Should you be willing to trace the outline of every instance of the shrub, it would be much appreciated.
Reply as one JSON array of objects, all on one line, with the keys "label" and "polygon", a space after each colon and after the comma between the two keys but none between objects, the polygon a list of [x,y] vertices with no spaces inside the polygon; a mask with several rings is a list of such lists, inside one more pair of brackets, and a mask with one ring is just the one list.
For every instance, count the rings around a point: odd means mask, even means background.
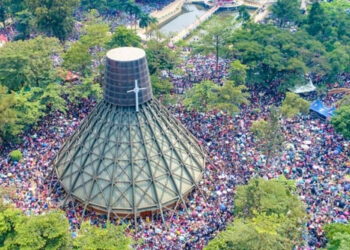
[{"label": "shrub", "polygon": [[22,153],[18,150],[15,150],[11,152],[10,155],[11,159],[15,161],[19,161],[22,157]]}]

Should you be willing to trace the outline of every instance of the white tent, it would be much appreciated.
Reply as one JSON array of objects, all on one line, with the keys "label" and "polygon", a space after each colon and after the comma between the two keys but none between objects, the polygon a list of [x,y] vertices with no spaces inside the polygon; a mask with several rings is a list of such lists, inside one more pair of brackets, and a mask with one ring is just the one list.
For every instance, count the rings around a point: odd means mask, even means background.
[{"label": "white tent", "polygon": [[294,93],[298,94],[311,92],[316,90],[316,88],[313,84],[310,78],[309,83],[305,84],[306,85],[302,85],[294,86],[295,87],[288,89]]}]

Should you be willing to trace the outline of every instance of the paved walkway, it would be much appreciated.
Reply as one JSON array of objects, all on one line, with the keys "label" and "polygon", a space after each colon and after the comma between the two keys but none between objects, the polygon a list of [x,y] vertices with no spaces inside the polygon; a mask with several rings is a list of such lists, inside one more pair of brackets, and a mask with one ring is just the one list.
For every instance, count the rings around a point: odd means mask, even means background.
[{"label": "paved walkway", "polygon": [[165,22],[179,13],[180,13],[185,2],[185,0],[176,0],[161,10],[159,11],[155,11],[150,14],[151,17],[157,18],[158,22],[158,24],[161,24]]},{"label": "paved walkway", "polygon": [[[177,0],[164,7],[162,10],[158,11],[157,10],[150,13],[150,16],[156,18],[157,20],[157,25],[160,25],[165,22],[178,15],[182,10],[182,8],[185,2],[185,0]],[[146,35],[147,29],[141,28],[137,24],[137,33],[143,40],[147,40],[147,36]],[[127,27],[131,29],[136,25],[128,25]]]}]

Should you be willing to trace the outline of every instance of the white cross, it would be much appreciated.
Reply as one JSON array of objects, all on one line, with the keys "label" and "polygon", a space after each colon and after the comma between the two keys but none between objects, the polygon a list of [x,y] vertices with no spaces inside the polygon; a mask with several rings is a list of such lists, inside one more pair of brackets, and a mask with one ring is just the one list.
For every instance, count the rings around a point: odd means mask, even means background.
[{"label": "white cross", "polygon": [[139,104],[138,95],[140,91],[145,89],[147,88],[139,88],[138,84],[138,80],[135,80],[135,88],[131,90],[127,91],[127,93],[129,93],[134,92],[135,94],[136,108],[136,112],[140,111],[139,110]]}]

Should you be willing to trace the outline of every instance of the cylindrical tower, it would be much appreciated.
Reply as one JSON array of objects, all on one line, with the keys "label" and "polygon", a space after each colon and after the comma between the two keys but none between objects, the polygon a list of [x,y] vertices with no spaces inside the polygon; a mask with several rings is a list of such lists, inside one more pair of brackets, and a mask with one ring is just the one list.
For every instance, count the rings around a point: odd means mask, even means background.
[{"label": "cylindrical tower", "polygon": [[[108,51],[107,55],[104,92],[104,99],[108,102],[114,105],[128,107],[136,105],[136,96],[138,96],[138,104],[142,104],[152,99],[152,91],[147,61],[145,51],[139,48],[127,47],[121,47]],[[135,88],[135,81],[139,82],[137,86],[141,89],[137,95],[133,92],[127,92]]]}]

